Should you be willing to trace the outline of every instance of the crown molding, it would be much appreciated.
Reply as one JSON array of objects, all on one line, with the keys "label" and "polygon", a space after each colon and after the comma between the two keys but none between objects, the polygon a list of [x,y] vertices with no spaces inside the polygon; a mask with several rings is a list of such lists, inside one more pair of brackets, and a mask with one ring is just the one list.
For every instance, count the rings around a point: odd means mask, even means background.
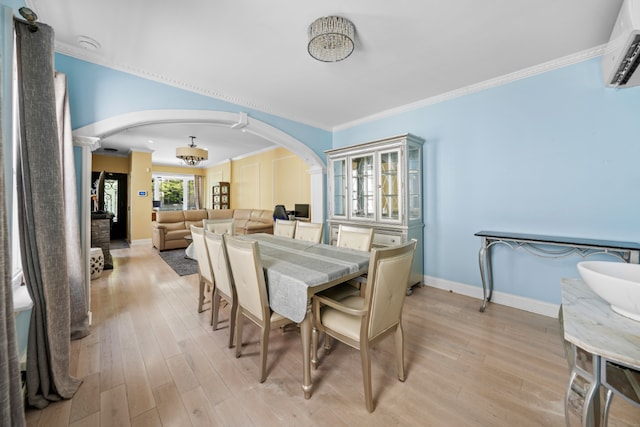
[{"label": "crown molding", "polygon": [[606,45],[601,45],[596,47],[578,52],[574,54],[543,63],[495,78],[418,101],[395,108],[386,110],[357,120],[348,122],[333,128],[333,132],[344,130],[356,126],[412,111],[421,108],[475,93],[507,84],[512,82],[548,72],[591,59],[602,55],[605,51]]},{"label": "crown molding", "polygon": [[[212,91],[158,74],[149,73],[145,70],[121,64],[109,63],[99,54],[69,44],[55,41],[55,48],[56,52],[85,61],[161,83],[238,105],[281,117],[332,132],[344,130],[355,126],[364,124],[418,109],[507,84],[516,81],[588,60],[602,55],[605,51],[607,44],[601,45],[511,73],[411,103],[383,111],[330,128],[319,125],[283,112],[275,111],[271,108],[241,98],[235,97],[216,91]],[[235,125],[239,127],[245,127],[241,117]]]}]

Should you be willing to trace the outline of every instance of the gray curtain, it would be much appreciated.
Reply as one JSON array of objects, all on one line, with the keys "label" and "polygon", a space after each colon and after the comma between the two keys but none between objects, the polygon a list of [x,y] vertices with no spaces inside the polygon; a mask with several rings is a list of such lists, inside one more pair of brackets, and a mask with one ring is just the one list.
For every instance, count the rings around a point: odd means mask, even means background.
[{"label": "gray curtain", "polygon": [[72,339],[81,338],[89,334],[88,309],[86,305],[84,263],[80,241],[78,202],[76,188],[76,176],[70,114],[67,92],[67,80],[64,74],[55,72],[54,78],[59,148],[62,167],[64,192],[66,243],[67,259],[70,293],[70,335]]},{"label": "gray curtain", "polygon": [[199,175],[194,175],[194,191],[195,205],[195,209],[199,209],[203,208],[203,202],[202,204],[203,196],[202,198],[203,192],[203,177]]},{"label": "gray curtain", "polygon": [[[4,146],[8,141],[2,141],[2,132],[0,132],[0,271],[2,283],[0,290],[0,344],[0,379],[0,426],[16,426],[20,427],[25,425],[25,421],[20,374],[20,368],[18,359],[13,306],[11,255],[9,246],[10,238],[7,218],[10,213],[6,211],[6,199],[8,195],[5,191],[5,179]],[[9,96],[0,90],[0,97]],[[0,102],[0,114],[1,110],[2,101]],[[0,67],[0,75],[2,72],[2,67]],[[5,76],[6,79],[12,76]]]},{"label": "gray curtain", "polygon": [[[37,32],[32,32],[24,22],[16,21],[18,72],[20,135],[17,169],[18,203],[22,261],[24,274],[33,305],[27,352],[27,395],[29,404],[39,408],[47,406],[50,401],[71,398],[82,382],[69,374],[70,345],[71,327],[71,296],[67,249],[66,215],[78,207],[65,208],[64,182],[62,169],[65,163],[62,159],[58,135],[54,82],[53,57],[53,29],[39,22]],[[88,333],[75,331],[77,336]]]}]

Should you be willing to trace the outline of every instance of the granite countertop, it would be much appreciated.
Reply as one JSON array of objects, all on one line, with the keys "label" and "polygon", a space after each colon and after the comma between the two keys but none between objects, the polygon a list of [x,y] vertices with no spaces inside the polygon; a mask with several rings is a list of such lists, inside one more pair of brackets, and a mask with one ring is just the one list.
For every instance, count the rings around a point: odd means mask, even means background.
[{"label": "granite countertop", "polygon": [[564,335],[566,340],[587,351],[609,360],[621,363],[636,369],[640,369],[640,322],[627,318],[612,311],[608,303],[598,296],[580,279],[562,279],[562,302],[564,321]]}]

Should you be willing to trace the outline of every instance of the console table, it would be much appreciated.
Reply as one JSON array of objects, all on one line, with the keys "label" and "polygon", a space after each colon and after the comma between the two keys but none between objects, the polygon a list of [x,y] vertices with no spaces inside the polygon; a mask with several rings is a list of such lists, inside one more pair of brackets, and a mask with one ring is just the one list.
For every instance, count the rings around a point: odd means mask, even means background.
[{"label": "console table", "polygon": [[625,262],[640,264],[640,243],[603,240],[580,238],[518,233],[489,231],[481,231],[474,234],[481,237],[481,247],[479,253],[479,264],[483,290],[483,301],[479,311],[484,312],[492,296],[493,288],[493,281],[491,259],[491,248],[498,244],[504,244],[514,250],[521,248],[534,255],[542,257],[562,257],[577,254],[584,258],[591,255],[600,254],[609,254]]}]

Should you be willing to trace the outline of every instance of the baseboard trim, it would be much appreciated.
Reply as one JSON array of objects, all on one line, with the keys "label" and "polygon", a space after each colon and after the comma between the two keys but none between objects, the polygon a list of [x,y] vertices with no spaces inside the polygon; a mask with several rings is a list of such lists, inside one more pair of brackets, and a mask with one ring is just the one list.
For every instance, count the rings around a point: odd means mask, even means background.
[{"label": "baseboard trim", "polygon": [[[493,290],[492,300],[489,304],[489,310],[491,304],[499,304],[554,318],[558,318],[559,305]],[[425,285],[435,288],[449,291],[479,299],[479,308],[483,297],[482,288],[448,280],[430,276],[425,276]]]},{"label": "baseboard trim", "polygon": [[150,238],[146,239],[143,239],[133,240],[130,242],[130,246],[149,245],[152,245],[152,239]]}]

